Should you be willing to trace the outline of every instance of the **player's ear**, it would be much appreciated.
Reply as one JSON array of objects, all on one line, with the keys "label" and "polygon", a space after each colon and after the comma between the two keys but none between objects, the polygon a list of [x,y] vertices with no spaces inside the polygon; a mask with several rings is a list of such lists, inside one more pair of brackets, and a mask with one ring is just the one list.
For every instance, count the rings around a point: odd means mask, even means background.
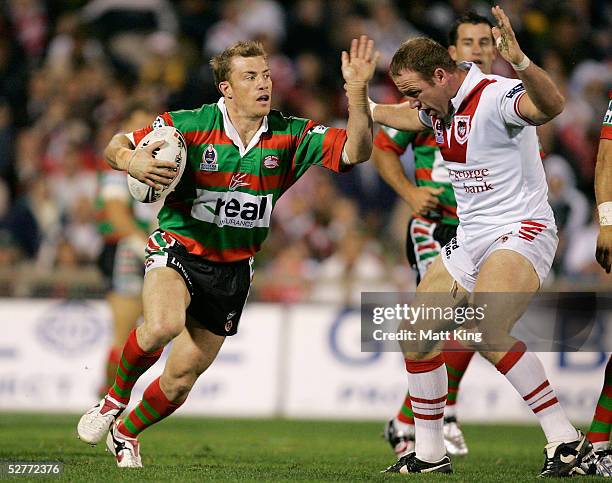
[{"label": "player's ear", "polygon": [[457,62],[457,49],[455,45],[450,45],[448,48],[448,52],[450,56],[454,62]]},{"label": "player's ear", "polygon": [[229,81],[223,81],[219,83],[219,90],[224,97],[231,99],[232,97],[232,89],[230,84]]},{"label": "player's ear", "polygon": [[433,79],[434,83],[441,84],[445,82],[447,78],[447,74],[445,70],[439,67],[434,70],[433,77]]}]

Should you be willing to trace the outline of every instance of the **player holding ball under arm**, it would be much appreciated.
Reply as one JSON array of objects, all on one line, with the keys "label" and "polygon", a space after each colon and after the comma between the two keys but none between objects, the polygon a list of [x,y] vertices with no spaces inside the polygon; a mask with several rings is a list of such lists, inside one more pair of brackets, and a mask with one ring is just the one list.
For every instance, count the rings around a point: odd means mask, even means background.
[{"label": "player holding ball under arm", "polygon": [[[127,135],[117,134],[106,149],[106,159],[113,168],[127,171],[138,180],[156,188],[170,183],[174,175],[167,170],[174,164],[153,159],[150,155],[157,145],[134,151],[134,146],[156,126],[173,125],[184,135],[187,144],[187,162],[184,173],[175,190],[168,195],[158,216],[160,228],[148,240],[143,291],[144,323],[131,333],[124,347],[115,382],[106,396],[80,419],[77,429],[80,439],[94,445],[107,435],[107,445],[121,467],[142,467],[137,437],[144,429],[168,416],[183,404],[197,379],[215,359],[226,337],[235,335],[251,283],[253,255],[258,251],[268,232],[273,206],[284,192],[314,164],[339,172],[370,158],[372,147],[372,122],[368,108],[367,85],[373,74],[379,54],[373,50],[374,43],[365,36],[351,43],[350,52],[342,52],[342,73],[348,89],[349,115],[346,130],[329,128],[310,120],[286,116],[271,109],[272,83],[265,50],[257,42],[239,42],[211,60],[216,85],[222,97],[217,102],[195,110],[164,113],[149,127]],[[142,401],[121,421],[117,419],[129,402],[131,390],[139,377],[158,360],[163,349],[169,341],[173,341],[162,375],[146,388]]]},{"label": "player holding ball under arm", "polygon": [[[547,188],[540,156],[535,126],[551,120],[563,110],[564,98],[545,71],[531,62],[521,50],[508,19],[500,7],[491,9],[499,25],[492,30],[499,52],[516,70],[519,80],[484,74],[473,63],[468,70],[458,67],[442,46],[427,38],[412,39],[403,44],[393,57],[390,70],[394,82],[409,102],[393,106],[373,106],[374,120],[398,129],[415,131],[431,127],[449,172],[457,202],[457,212],[460,222],[456,237],[446,245],[417,288],[414,304],[428,306],[434,303],[454,307],[467,301],[478,307],[486,307],[484,320],[479,323],[484,335],[483,344],[474,347],[506,377],[536,415],[548,441],[541,476],[559,476],[586,472],[593,452],[591,444],[568,420],[537,356],[508,334],[549,271],[558,242],[552,211],[547,201]],[[419,347],[402,340],[416,429],[416,451],[400,458],[387,472],[451,472],[452,468],[444,446],[442,418],[447,394],[447,376],[439,346],[430,343]],[[411,323],[436,330],[449,328],[448,321],[420,319]],[[504,300],[495,299],[491,293],[504,293]],[[404,320],[399,329],[409,329]]]}]

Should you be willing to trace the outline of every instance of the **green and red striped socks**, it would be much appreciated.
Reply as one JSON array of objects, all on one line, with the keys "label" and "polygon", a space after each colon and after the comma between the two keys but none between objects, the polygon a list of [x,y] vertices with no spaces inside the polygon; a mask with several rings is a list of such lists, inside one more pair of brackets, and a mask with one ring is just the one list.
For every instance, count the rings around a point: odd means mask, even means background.
[{"label": "green and red striped socks", "polygon": [[118,426],[119,433],[132,438],[136,438],[138,434],[148,427],[158,422],[171,414],[183,404],[181,403],[175,403],[167,399],[160,386],[159,381],[158,377],[148,386],[143,395],[143,399],[139,403]]},{"label": "green and red striped socks", "polygon": [[403,424],[410,425],[414,425],[414,416],[411,405],[410,399],[410,395],[409,391],[407,391],[405,399],[396,417],[396,422]]},{"label": "green and red striped socks", "polygon": [[445,410],[445,414],[448,416],[456,416],[455,411],[455,407],[457,400],[458,391],[460,383],[469,364],[474,354],[474,351],[450,351],[442,353],[445,362],[448,378],[448,397]]},{"label": "green and red striped socks", "polygon": [[605,371],[604,382],[603,387],[601,392],[587,437],[593,444],[595,450],[607,449],[610,445],[610,434],[612,427],[612,356],[608,361]]},{"label": "green and red striped socks", "polygon": [[138,344],[136,334],[136,328],[130,334],[125,344],[117,370],[115,380],[113,385],[109,391],[109,395],[118,402],[125,405],[129,403],[131,392],[139,377],[154,364],[158,360],[162,353],[163,349],[151,352],[147,352],[141,349]]}]

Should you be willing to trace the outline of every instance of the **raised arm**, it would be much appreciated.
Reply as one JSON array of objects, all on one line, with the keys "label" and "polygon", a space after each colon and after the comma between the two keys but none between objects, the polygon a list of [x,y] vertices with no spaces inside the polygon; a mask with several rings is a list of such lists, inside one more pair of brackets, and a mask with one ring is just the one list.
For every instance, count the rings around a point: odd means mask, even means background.
[{"label": "raised arm", "polygon": [[492,31],[498,50],[504,59],[511,64],[522,82],[526,92],[520,99],[518,107],[522,115],[536,125],[544,124],[558,115],[564,110],[565,99],[549,75],[542,69],[533,63],[522,51],[517,41],[509,20],[501,7],[497,6],[492,8],[492,12],[498,23],[498,27],[493,27]]},{"label": "raised arm", "polygon": [[372,113],[372,117],[375,122],[400,130],[407,131],[418,132],[426,129],[426,126],[420,121],[418,109],[411,107],[409,102],[394,104],[378,104],[370,100],[370,108]]},{"label": "raised arm", "polygon": [[379,52],[374,52],[374,42],[365,35],[362,35],[359,40],[353,38],[349,52],[343,51],[341,56],[342,68],[342,73],[345,81],[349,107],[349,113],[347,125],[347,140],[345,144],[343,160],[344,164],[357,164],[368,160],[372,154],[373,136],[373,123],[368,104],[367,86],[374,73],[379,56]]}]

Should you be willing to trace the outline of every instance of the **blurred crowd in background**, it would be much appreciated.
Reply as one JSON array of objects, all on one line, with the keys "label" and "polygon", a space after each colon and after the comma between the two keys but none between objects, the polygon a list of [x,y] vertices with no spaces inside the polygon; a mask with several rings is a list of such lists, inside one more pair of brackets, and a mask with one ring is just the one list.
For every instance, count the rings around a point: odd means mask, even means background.
[{"label": "blurred crowd in background", "polygon": [[[0,295],[95,295],[101,288],[95,262],[102,245],[96,222],[97,171],[103,149],[136,102],[154,112],[194,108],[218,99],[207,60],[238,40],[259,39],[268,50],[273,82],[273,107],[289,114],[310,118],[327,125],[343,126],[348,113],[340,69],[340,53],[354,37],[367,32],[382,52],[378,72],[370,88],[370,96],[378,102],[395,102],[399,96],[386,71],[391,58],[400,43],[411,36],[428,35],[447,45],[447,31],[456,17],[471,9],[490,18],[490,3],[481,1],[301,0],[283,2],[272,0],[129,0],[3,0],[0,15]],[[315,167],[278,203],[269,240],[256,260],[255,297],[261,300],[292,302],[310,300],[358,302],[360,290],[413,290],[414,276],[404,257],[404,239],[409,210],[377,174],[370,162],[340,176]],[[564,113],[539,131],[549,186],[549,194],[560,232],[560,245],[550,283],[567,286],[610,283],[593,258],[598,228],[594,207],[593,178],[600,126],[607,104],[607,92],[612,86],[612,4],[605,0],[510,0],[499,2],[509,16],[521,45],[531,58],[550,73],[568,99]],[[493,73],[514,76],[510,67],[498,57]],[[408,154],[405,161],[408,173],[412,162]]]}]

